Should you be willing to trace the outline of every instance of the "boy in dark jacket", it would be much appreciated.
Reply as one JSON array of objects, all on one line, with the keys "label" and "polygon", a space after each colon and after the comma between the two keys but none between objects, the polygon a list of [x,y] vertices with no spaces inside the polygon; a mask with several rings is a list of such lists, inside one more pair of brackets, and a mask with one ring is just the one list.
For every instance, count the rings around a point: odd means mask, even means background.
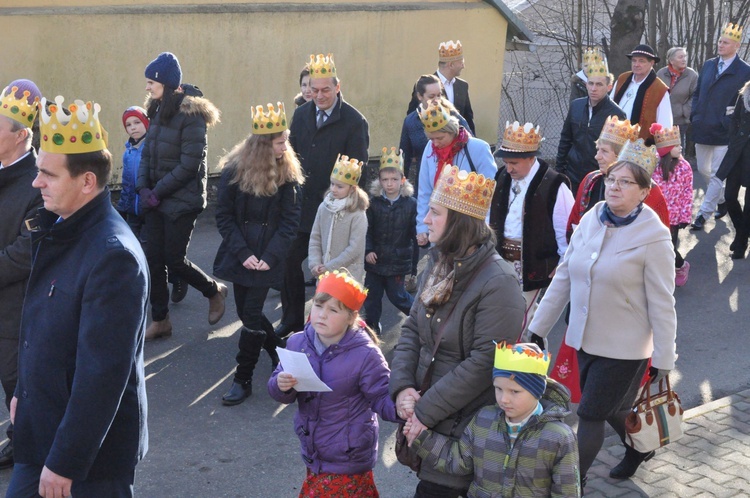
[{"label": "boy in dark jacket", "polygon": [[[569,392],[565,387],[546,377],[551,357],[534,344],[522,344],[508,345],[503,341],[496,347],[493,375],[497,404],[484,407],[475,416],[466,428],[459,441],[429,430],[422,432],[411,445],[423,459],[423,465],[431,465],[438,469],[459,474],[475,474],[467,496],[519,497],[581,497],[579,477],[577,440],[572,430],[563,420],[569,412]],[[405,432],[411,427],[407,421]]]},{"label": "boy in dark jacket", "polygon": [[405,290],[404,277],[408,274],[416,274],[416,260],[415,256],[417,203],[413,196],[413,187],[404,175],[403,153],[392,146],[390,153],[385,147],[381,157],[378,180],[373,182],[370,189],[370,206],[367,211],[368,225],[365,254],[365,286],[369,291],[364,306],[366,323],[379,334],[380,330],[379,322],[382,310],[382,299],[384,291],[392,304],[405,314],[409,314],[414,298]]}]

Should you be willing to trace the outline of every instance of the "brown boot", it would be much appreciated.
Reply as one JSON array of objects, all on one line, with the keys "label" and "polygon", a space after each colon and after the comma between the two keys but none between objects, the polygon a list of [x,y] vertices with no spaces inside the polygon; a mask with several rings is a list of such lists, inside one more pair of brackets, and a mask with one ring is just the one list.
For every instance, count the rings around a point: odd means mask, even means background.
[{"label": "brown boot", "polygon": [[225,300],[228,293],[228,289],[226,285],[217,282],[217,293],[213,296],[209,298],[209,308],[208,321],[210,325],[214,325],[223,317],[225,310]]},{"label": "brown boot", "polygon": [[164,320],[158,321],[153,321],[148,327],[145,333],[145,342],[151,341],[157,339],[171,337],[172,333],[172,325],[169,319],[169,316],[167,315]]}]

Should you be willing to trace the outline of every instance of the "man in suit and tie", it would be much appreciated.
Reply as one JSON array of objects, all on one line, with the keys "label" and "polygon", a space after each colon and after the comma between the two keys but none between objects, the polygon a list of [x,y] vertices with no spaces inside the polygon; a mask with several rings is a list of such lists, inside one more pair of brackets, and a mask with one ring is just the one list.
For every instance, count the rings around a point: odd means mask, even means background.
[{"label": "man in suit and tie", "polygon": [[724,183],[715,176],[728,148],[730,117],[740,89],[750,78],[750,66],[737,56],[742,36],[742,27],[728,22],[723,28],[717,44],[718,56],[705,62],[700,72],[696,90],[693,96],[691,119],[693,135],[696,146],[697,168],[706,180],[707,186],[699,212],[691,228],[696,231],[702,230],[707,219],[714,215],[717,220],[728,213],[724,201]]},{"label": "man in suit and tie", "polygon": [[[475,127],[473,120],[473,112],[468,91],[469,84],[459,77],[465,66],[462,46],[460,40],[455,42],[451,41],[440,43],[438,69],[434,74],[440,78],[443,86],[443,93],[469,125],[472,135],[476,136]],[[407,115],[416,109],[419,104],[416,94],[416,86],[408,107]]]}]

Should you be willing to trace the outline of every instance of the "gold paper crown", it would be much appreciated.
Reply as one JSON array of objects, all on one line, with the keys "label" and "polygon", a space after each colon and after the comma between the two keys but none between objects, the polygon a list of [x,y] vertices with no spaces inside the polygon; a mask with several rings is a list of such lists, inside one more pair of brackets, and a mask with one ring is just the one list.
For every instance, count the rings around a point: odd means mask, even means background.
[{"label": "gold paper crown", "polygon": [[99,151],[107,148],[106,133],[101,126],[98,115],[100,110],[100,104],[76,100],[68,108],[70,115],[65,114],[63,103],[65,99],[61,96],[56,96],[54,104],[50,104],[48,110],[46,106],[47,101],[44,97],[39,105],[40,115],[41,148],[44,152],[67,154],[78,154]]},{"label": "gold paper crown", "polygon": [[721,35],[730,39],[737,42],[741,42],[742,38],[742,34],[743,28],[737,24],[729,22],[724,25],[721,32]]},{"label": "gold paper crown", "polygon": [[358,311],[365,301],[368,291],[344,269],[326,272],[319,277],[316,293],[326,293],[338,300],[351,310]]},{"label": "gold paper crown", "polygon": [[450,115],[449,111],[441,105],[439,101],[431,101],[426,109],[423,109],[422,106],[418,106],[417,110],[421,121],[424,126],[426,132],[430,132],[439,131],[447,125]]},{"label": "gold paper crown", "polygon": [[[586,64],[585,73],[587,78],[596,77],[606,77],[609,73],[608,65],[606,59],[599,50],[589,49],[590,53]],[[586,60],[586,55],[584,55],[584,60]]]},{"label": "gold paper crown", "polygon": [[657,149],[653,146],[646,146],[644,140],[639,138],[635,141],[630,140],[626,142],[618,156],[617,161],[629,162],[642,168],[651,176],[656,168],[658,161]]},{"label": "gold paper crown", "polygon": [[253,123],[253,134],[269,134],[282,132],[288,129],[284,105],[283,103],[277,101],[278,111],[274,108],[273,104],[267,103],[267,112],[264,112],[263,107],[259,105],[255,107],[251,107],[251,112]]},{"label": "gold paper crown", "polygon": [[480,174],[473,172],[469,173],[447,163],[443,169],[431,195],[430,201],[457,212],[476,218],[484,220],[489,210],[496,183],[494,179],[487,178]]},{"label": "gold paper crown", "polygon": [[31,128],[37,113],[38,108],[39,98],[35,98],[32,104],[27,103],[31,91],[25,90],[21,99],[17,99],[15,96],[18,87],[15,86],[11,88],[6,86],[0,99],[0,115],[3,115],[29,128]]},{"label": "gold paper crown", "polygon": [[322,54],[314,55],[310,55],[310,61],[308,65],[310,72],[310,79],[332,78],[337,76],[336,69],[334,62],[333,54],[329,53],[326,57]]},{"label": "gold paper crown", "polygon": [[449,62],[459,60],[463,58],[463,49],[460,40],[457,40],[455,43],[451,40],[447,42],[441,42],[439,46],[439,62]]},{"label": "gold paper crown", "polygon": [[399,170],[403,174],[404,170],[403,153],[399,148],[397,151],[396,147],[391,147],[390,151],[389,153],[387,147],[383,147],[381,156],[380,160],[380,164],[379,171],[388,168],[395,168]]},{"label": "gold paper crown", "polygon": [[511,345],[504,341],[496,345],[494,364],[495,369],[505,370],[515,372],[535,374],[539,375],[546,376],[551,360],[551,356],[547,351],[537,352],[520,344]]},{"label": "gold paper crown", "polygon": [[585,49],[582,55],[582,59],[584,64],[589,64],[594,61],[604,59],[598,46],[593,48],[589,48]]},{"label": "gold paper crown", "polygon": [[681,145],[681,140],[679,126],[674,124],[671,128],[661,128],[657,130],[654,129],[654,124],[651,129],[654,139],[656,148],[658,149],[673,146]]},{"label": "gold paper crown", "polygon": [[362,172],[363,162],[353,158],[350,159],[348,156],[343,156],[339,154],[331,174],[331,179],[339,181],[343,183],[356,186],[358,183]]},{"label": "gold paper crown", "polygon": [[622,121],[616,116],[609,116],[606,120],[601,132],[599,139],[621,146],[625,144],[629,140],[633,141],[639,137],[640,129],[641,128],[639,124],[631,125],[628,119]]},{"label": "gold paper crown", "polygon": [[533,123],[525,123],[522,127],[519,122],[515,121],[512,124],[506,121],[506,125],[503,140],[500,149],[511,152],[536,152],[539,148],[542,138],[539,132],[539,126],[534,127]]}]

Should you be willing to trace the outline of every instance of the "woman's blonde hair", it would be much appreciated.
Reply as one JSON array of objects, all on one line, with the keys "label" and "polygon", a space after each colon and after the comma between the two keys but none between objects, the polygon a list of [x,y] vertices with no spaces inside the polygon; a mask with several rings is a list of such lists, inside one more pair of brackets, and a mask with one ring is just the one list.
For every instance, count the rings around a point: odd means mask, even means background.
[{"label": "woman's blonde hair", "polygon": [[[356,185],[350,185],[350,191],[346,198],[346,201],[344,209],[350,212],[363,211],[369,208],[369,197],[365,191]],[[325,196],[330,192],[330,188],[326,192]]]},{"label": "woman's blonde hair", "polygon": [[301,185],[305,180],[303,171],[294,151],[289,146],[280,158],[275,158],[272,141],[289,132],[282,132],[264,135],[249,135],[246,139],[234,146],[234,148],[220,160],[219,168],[234,167],[235,173],[229,184],[238,184],[240,191],[262,197],[274,195],[280,186],[288,182],[295,182]]}]

